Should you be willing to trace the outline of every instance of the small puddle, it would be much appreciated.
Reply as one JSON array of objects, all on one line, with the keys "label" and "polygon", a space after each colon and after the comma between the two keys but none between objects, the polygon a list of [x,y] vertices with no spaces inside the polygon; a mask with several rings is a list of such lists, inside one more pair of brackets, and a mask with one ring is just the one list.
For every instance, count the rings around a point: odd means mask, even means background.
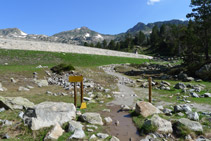
[{"label": "small puddle", "polygon": [[[121,140],[122,141],[129,141],[132,137],[132,141],[140,141],[141,138],[144,138],[140,136],[139,133],[132,120],[132,118],[129,113],[125,112],[123,112],[119,111],[120,107],[121,106],[111,106],[107,107],[112,111],[110,113],[106,112],[101,113],[106,117],[106,116],[110,116],[111,117],[113,121],[112,124],[108,125],[107,126],[107,132],[111,135],[115,136]],[[118,120],[120,125],[116,126],[115,122]]]}]

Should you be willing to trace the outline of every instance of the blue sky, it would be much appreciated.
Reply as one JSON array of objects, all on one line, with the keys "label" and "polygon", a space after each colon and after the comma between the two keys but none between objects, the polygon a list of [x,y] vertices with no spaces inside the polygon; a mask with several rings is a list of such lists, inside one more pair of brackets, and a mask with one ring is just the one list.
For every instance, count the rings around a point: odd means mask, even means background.
[{"label": "blue sky", "polygon": [[186,14],[192,11],[189,6],[191,0],[1,0],[0,3],[1,6],[0,11],[0,15],[1,19],[0,24],[0,29],[16,27],[20,29],[29,34],[41,34],[52,35],[59,32],[69,30],[83,26],[87,27],[98,32],[106,34],[116,34],[127,31],[128,29],[132,27],[139,22],[147,23],[175,19],[186,19]]}]

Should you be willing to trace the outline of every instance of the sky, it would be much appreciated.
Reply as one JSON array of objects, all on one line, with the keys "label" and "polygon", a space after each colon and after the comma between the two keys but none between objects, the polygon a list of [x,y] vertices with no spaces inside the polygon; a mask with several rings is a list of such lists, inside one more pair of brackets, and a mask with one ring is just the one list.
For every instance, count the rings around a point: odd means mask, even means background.
[{"label": "sky", "polygon": [[136,25],[138,22],[142,22],[146,24],[158,21],[162,21],[176,19],[186,20],[186,14],[191,12],[191,8],[189,6],[191,0],[0,0],[0,20],[0,29],[8,28],[12,28],[16,27],[29,34],[39,34],[52,35],[59,32],[64,31],[70,30],[84,26],[89,28],[100,33],[107,34],[116,34],[124,32]]}]

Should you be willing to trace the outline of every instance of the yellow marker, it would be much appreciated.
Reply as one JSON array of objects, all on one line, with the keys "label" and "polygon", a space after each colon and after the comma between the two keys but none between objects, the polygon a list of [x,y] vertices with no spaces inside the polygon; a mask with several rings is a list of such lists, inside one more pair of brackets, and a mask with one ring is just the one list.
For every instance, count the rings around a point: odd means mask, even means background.
[{"label": "yellow marker", "polygon": [[86,103],[84,102],[82,102],[80,109],[86,109],[87,107]]},{"label": "yellow marker", "polygon": [[69,76],[69,82],[82,82],[83,80],[83,76]]}]

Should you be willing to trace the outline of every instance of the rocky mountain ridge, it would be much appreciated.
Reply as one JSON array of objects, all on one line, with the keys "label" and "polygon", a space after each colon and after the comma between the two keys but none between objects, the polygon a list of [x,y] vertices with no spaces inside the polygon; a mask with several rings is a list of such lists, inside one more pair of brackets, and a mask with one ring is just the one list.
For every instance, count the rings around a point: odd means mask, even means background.
[{"label": "rocky mountain ridge", "polygon": [[125,35],[129,33],[131,34],[135,34],[140,31],[144,32],[146,34],[150,34],[152,29],[155,25],[159,27],[164,24],[173,24],[177,25],[182,24],[188,25],[188,21],[174,20],[169,21],[158,22],[146,24],[140,22],[126,32],[115,35],[102,34],[92,30],[86,27],[77,28],[72,30],[60,32],[55,34],[51,36],[44,35],[28,34],[24,32],[17,28],[12,28],[0,29],[0,38],[16,38],[28,40],[43,41],[54,42],[72,44],[83,45],[85,42],[90,43],[94,43],[101,42],[104,40],[110,41],[111,40],[121,40]]}]

